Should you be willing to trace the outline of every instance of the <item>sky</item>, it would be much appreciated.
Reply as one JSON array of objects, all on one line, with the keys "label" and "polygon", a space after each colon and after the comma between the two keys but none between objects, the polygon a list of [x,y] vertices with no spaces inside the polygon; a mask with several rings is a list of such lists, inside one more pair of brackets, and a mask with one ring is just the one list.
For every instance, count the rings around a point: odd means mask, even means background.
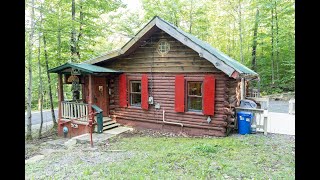
[{"label": "sky", "polygon": [[140,8],[141,7],[141,3],[140,0],[122,0],[123,3],[127,4],[129,9],[135,10]]}]

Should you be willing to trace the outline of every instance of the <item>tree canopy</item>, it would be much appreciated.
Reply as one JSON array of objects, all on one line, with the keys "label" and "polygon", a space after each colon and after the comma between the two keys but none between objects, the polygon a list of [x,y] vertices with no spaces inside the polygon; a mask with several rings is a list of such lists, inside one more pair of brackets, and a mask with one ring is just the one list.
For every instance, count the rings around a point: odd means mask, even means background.
[{"label": "tree canopy", "polygon": [[[26,24],[25,28],[26,46],[26,55],[25,61],[27,70],[32,65],[32,83],[36,86],[32,87],[32,107],[36,109],[38,101],[38,86],[41,76],[43,80],[42,92],[44,96],[44,106],[48,95],[48,83],[45,71],[39,74],[37,66],[44,68],[46,64],[45,53],[47,53],[49,69],[69,61],[76,62],[81,62],[112,50],[121,47],[131,38],[149,21],[156,15],[168,21],[191,34],[206,42],[260,74],[260,86],[262,91],[266,93],[289,91],[293,91],[295,82],[295,5],[293,0],[270,0],[266,1],[258,0],[143,0],[137,1],[142,7],[134,10],[120,0],[108,0],[104,1],[86,0],[74,0],[70,1],[62,0],[34,0],[34,6],[31,0],[26,0]],[[57,97],[57,80],[56,75],[52,74],[51,84],[53,97]],[[31,7],[34,7],[34,25],[30,26]],[[38,41],[38,37],[46,40],[45,52],[43,41]],[[28,86],[28,77],[26,74],[26,91]],[[31,64],[28,64],[28,58],[31,53]],[[38,52],[40,48],[39,60],[38,64]]]}]

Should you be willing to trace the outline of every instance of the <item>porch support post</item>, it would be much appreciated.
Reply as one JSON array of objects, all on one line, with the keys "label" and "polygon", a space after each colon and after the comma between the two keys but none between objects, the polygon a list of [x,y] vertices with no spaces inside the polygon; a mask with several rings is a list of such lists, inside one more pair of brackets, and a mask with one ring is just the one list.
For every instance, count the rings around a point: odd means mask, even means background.
[{"label": "porch support post", "polygon": [[63,100],[64,102],[63,87],[62,74],[59,73],[58,76],[58,123],[59,123],[62,117],[62,106],[61,104]]},{"label": "porch support post", "polygon": [[241,99],[242,101],[245,97],[245,79],[243,78],[241,78],[241,87],[240,85],[241,93]]},{"label": "porch support post", "polygon": [[91,74],[87,75],[89,76],[88,87],[88,94],[89,96],[88,103],[89,112],[91,115],[92,111],[93,95],[93,81],[92,76]]}]

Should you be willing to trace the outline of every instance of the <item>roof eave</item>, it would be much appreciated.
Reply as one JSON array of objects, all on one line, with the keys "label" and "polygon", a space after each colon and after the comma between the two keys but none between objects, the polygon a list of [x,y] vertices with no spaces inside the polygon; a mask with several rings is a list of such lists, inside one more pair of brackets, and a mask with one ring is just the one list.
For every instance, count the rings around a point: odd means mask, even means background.
[{"label": "roof eave", "polygon": [[[199,53],[199,56],[205,58],[210,62],[218,69],[222,71],[230,77],[236,78],[240,77],[249,77],[244,73],[236,68],[231,66],[222,60],[220,59],[197,43],[177,30],[168,23],[157,16],[156,16],[147,24],[132,38],[121,48],[117,50],[84,62],[90,64],[94,64],[110,59],[121,56],[127,52],[129,48],[133,45],[146,33],[153,27],[156,26],[178,40],[179,41],[190,48]],[[234,72],[238,72],[237,76],[234,75]],[[258,75],[252,75],[257,77]]]}]

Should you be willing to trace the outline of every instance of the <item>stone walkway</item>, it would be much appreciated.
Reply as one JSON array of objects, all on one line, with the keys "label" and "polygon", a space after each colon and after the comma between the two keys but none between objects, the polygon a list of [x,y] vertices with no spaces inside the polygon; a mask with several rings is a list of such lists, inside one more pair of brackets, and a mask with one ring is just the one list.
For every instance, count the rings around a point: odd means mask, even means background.
[{"label": "stone walkway", "polygon": [[[134,129],[127,127],[121,126],[116,128],[115,128],[105,131],[102,133],[101,134],[95,133],[92,134],[93,144],[102,144],[100,143],[106,144],[108,139],[121,133],[128,131],[132,131]],[[90,133],[86,133],[88,134],[83,134],[72,138],[66,142],[65,143],[66,146],[71,146],[77,143],[90,143]]]},{"label": "stone walkway", "polygon": [[[52,153],[63,152],[70,150],[71,150],[76,147],[80,144],[87,144],[90,146],[90,134],[88,133],[89,134],[85,134],[71,138],[72,139],[66,138],[62,138],[54,140],[43,142],[41,145],[45,148],[40,151],[34,156],[26,160],[25,159],[25,164],[35,163],[43,159]],[[121,133],[128,131],[132,131],[134,129],[127,127],[121,126],[116,128],[105,131],[101,134],[93,133],[92,140],[93,138],[93,148],[90,147],[88,148],[82,150],[86,151],[90,151],[95,150],[98,148],[94,146],[100,145],[107,144],[107,139],[108,139]],[[56,147],[54,148],[52,150],[52,147]],[[27,145],[30,146],[34,146],[32,145]],[[47,146],[49,146],[49,150],[48,148]]]}]

